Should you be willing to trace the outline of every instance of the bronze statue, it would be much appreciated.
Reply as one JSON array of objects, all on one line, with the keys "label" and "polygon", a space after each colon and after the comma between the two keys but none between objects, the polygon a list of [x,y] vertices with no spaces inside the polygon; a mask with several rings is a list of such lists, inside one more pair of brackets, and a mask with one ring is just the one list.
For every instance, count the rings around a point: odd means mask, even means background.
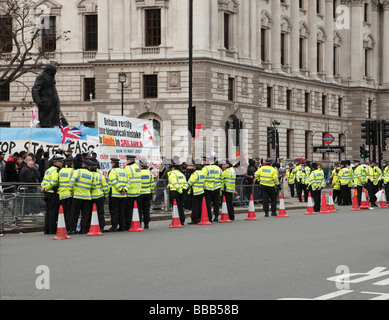
[{"label": "bronze statue", "polygon": [[60,107],[60,102],[56,88],[55,83],[56,85],[55,76],[57,69],[55,66],[50,64],[51,65],[47,65],[43,72],[37,76],[36,80],[32,89],[32,95],[34,103],[38,106],[38,114],[41,128],[52,128],[55,126],[59,126],[60,122],[60,117],[62,118],[62,122],[65,127],[69,124],[66,119],[62,114]]}]

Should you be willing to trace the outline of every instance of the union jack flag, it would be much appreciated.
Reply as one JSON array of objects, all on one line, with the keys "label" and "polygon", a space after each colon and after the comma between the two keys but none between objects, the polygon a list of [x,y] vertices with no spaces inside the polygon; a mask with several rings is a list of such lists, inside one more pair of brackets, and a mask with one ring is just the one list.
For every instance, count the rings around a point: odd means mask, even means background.
[{"label": "union jack flag", "polygon": [[82,132],[81,130],[76,127],[75,127],[71,129],[69,127],[63,126],[62,121],[60,121],[60,127],[62,138],[62,144],[64,144],[72,142],[74,140],[78,140],[81,138]]}]

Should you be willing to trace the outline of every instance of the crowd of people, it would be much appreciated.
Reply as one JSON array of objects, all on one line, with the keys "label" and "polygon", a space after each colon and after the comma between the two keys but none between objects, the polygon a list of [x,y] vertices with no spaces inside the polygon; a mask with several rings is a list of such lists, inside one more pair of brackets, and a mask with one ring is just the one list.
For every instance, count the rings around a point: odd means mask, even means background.
[{"label": "crowd of people", "polygon": [[[156,186],[156,181],[144,159],[136,160],[135,156],[127,156],[127,163],[123,168],[117,158],[111,158],[111,168],[106,178],[100,169],[95,152],[78,154],[74,158],[71,150],[59,153],[50,158],[48,153],[38,150],[37,154],[23,152],[14,154],[4,161],[4,154],[0,152],[0,171],[4,182],[19,182],[27,184],[24,190],[28,193],[35,193],[37,189],[29,184],[41,183],[41,191],[44,195],[45,209],[45,222],[44,233],[49,234],[56,234],[59,209],[62,207],[68,234],[89,232],[93,207],[97,211],[101,232],[127,231],[131,228],[134,205],[136,201],[139,212],[139,218],[145,229],[149,228],[151,203]],[[282,168],[270,158],[264,161],[257,159],[251,159],[243,170],[238,158],[233,164],[226,160],[218,162],[216,158],[205,157],[190,164],[180,163],[176,157],[164,164],[159,176],[159,181],[166,181],[171,204],[176,203],[181,224],[185,224],[184,208],[192,210],[189,224],[198,224],[202,218],[203,198],[205,201],[209,222],[218,221],[222,199],[226,201],[229,219],[234,221],[234,197],[236,193],[236,180],[238,176],[243,177],[243,185],[251,186],[242,193],[250,193],[252,185],[257,186],[261,193],[265,217],[277,216],[277,199],[285,176],[291,198],[297,197],[300,202],[308,202],[309,192],[313,198],[315,212],[320,212],[322,191],[326,184],[326,176],[320,162],[298,161],[289,164],[287,169]],[[384,162],[382,171],[373,161],[366,165],[355,159],[352,164],[348,161],[335,162],[328,181],[332,185],[334,202],[339,205],[351,205],[353,190],[357,190],[359,206],[361,202],[362,187],[368,190],[371,208],[377,205],[375,195],[382,186],[388,195],[389,189],[389,169],[388,162]],[[104,205],[107,200],[111,223],[111,227],[105,231],[105,218]],[[32,202],[25,206],[35,212],[36,203]],[[80,217],[80,230],[76,228]]]}]

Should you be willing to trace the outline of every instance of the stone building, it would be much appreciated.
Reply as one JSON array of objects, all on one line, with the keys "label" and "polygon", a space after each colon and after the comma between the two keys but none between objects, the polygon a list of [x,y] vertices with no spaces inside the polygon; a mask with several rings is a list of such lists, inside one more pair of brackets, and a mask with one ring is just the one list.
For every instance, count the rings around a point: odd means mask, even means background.
[{"label": "stone building", "polygon": [[[247,157],[262,157],[275,156],[267,141],[267,129],[273,127],[273,120],[279,121],[280,157],[286,159],[303,157],[316,160],[331,160],[359,158],[359,147],[365,142],[361,139],[360,122],[367,119],[378,120],[389,118],[389,0],[194,0],[193,103],[197,109],[197,121],[206,129],[221,132],[233,127],[234,119],[240,119],[242,128],[247,129]],[[177,142],[168,140],[180,128],[186,129],[189,87],[188,48],[188,0],[48,0],[36,2],[36,13],[42,5],[50,8],[50,30],[56,33],[66,30],[71,31],[68,40],[56,40],[46,48],[52,60],[59,64],[57,83],[62,109],[71,125],[97,126],[97,112],[121,115],[122,88],[117,75],[123,71],[127,77],[124,86],[124,116],[155,119],[156,128],[161,134],[162,155],[171,156]],[[29,100],[31,95],[23,85],[11,84],[7,101],[1,101],[0,124],[26,128],[29,124],[29,113],[8,112],[25,97]],[[337,154],[313,153],[313,146],[324,146],[323,138],[328,132],[335,137],[334,145],[345,147],[345,153]],[[29,89],[36,75],[28,74],[21,80]],[[226,150],[223,146],[217,145],[215,150],[219,158],[224,158]],[[1,65],[5,64],[4,53],[0,58]]]}]

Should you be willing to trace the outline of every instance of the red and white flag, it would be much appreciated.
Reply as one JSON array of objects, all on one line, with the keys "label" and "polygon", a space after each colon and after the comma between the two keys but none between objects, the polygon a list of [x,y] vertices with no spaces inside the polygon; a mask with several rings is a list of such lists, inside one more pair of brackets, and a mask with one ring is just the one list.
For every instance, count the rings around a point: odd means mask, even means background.
[{"label": "red and white flag", "polygon": [[37,119],[36,111],[35,106],[32,110],[31,108],[32,116],[32,118],[30,123],[30,127],[32,128],[37,126],[38,123],[39,125],[39,121]]}]

